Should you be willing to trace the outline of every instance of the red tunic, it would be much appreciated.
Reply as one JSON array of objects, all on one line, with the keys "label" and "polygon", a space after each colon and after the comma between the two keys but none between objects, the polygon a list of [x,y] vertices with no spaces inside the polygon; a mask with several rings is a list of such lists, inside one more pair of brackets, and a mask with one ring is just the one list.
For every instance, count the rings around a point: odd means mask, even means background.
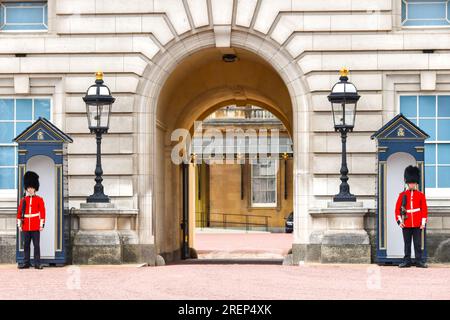
[{"label": "red tunic", "polygon": [[426,199],[425,195],[421,192],[416,190],[407,190],[400,193],[396,203],[395,216],[396,221],[402,222],[401,212],[402,200],[404,194],[406,193],[407,198],[406,205],[406,218],[403,222],[406,228],[419,227],[426,224],[428,216],[428,211],[427,206]]},{"label": "red tunic", "polygon": [[[22,227],[22,231],[39,231],[42,226],[43,228],[45,221],[45,216],[46,212],[43,198],[36,195],[32,196],[25,196],[26,205],[25,216]],[[23,198],[19,202],[18,212],[17,213],[17,217],[18,223],[21,217]]]}]

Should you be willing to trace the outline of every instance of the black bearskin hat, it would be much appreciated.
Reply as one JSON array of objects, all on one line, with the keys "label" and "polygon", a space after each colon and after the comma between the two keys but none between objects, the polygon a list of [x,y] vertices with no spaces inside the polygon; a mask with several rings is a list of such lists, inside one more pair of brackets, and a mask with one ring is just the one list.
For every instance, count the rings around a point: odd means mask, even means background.
[{"label": "black bearskin hat", "polygon": [[39,189],[39,175],[32,171],[27,171],[24,176],[24,188],[25,190],[30,187],[34,188],[37,192]]},{"label": "black bearskin hat", "polygon": [[418,167],[410,165],[405,169],[404,174],[405,183],[419,183],[420,179],[420,171]]}]

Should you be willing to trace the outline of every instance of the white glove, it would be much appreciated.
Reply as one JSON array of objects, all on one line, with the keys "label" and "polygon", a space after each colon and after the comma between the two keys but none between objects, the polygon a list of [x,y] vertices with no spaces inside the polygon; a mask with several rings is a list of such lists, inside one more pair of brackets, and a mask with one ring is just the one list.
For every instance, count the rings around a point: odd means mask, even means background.
[{"label": "white glove", "polygon": [[22,220],[21,219],[17,219],[17,225],[20,231],[22,231]]}]

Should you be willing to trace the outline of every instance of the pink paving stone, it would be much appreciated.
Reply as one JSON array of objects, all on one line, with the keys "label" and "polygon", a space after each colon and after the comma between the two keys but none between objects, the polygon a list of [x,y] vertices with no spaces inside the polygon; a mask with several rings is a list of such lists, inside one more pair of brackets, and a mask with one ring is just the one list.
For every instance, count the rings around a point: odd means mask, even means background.
[{"label": "pink paving stone", "polygon": [[261,252],[272,253],[282,255],[286,255],[292,247],[293,235],[284,233],[195,233],[195,249],[199,252],[217,251],[234,252]]},{"label": "pink paving stone", "polygon": [[435,265],[428,269],[399,269],[395,267],[379,267],[375,265],[323,265],[309,264],[301,266],[255,265],[233,265],[172,265],[160,267],[112,266],[69,266],[61,268],[46,268],[42,271],[32,270],[17,270],[15,266],[0,266],[0,299],[224,299],[445,299],[450,299],[450,265]]}]

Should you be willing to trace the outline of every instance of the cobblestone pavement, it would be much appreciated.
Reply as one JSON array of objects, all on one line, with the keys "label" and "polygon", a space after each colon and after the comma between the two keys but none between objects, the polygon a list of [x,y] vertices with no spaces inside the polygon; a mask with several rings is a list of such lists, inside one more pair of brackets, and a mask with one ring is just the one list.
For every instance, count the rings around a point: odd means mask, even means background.
[{"label": "cobblestone pavement", "polygon": [[13,265],[0,265],[0,299],[400,299],[450,299],[450,265],[434,265],[428,269],[399,269],[395,267],[379,267],[375,265],[321,265],[309,264],[298,266],[258,265],[184,265],[180,264],[157,267],[138,267],[134,265],[108,266],[68,266],[60,268],[54,268],[19,270]]}]

